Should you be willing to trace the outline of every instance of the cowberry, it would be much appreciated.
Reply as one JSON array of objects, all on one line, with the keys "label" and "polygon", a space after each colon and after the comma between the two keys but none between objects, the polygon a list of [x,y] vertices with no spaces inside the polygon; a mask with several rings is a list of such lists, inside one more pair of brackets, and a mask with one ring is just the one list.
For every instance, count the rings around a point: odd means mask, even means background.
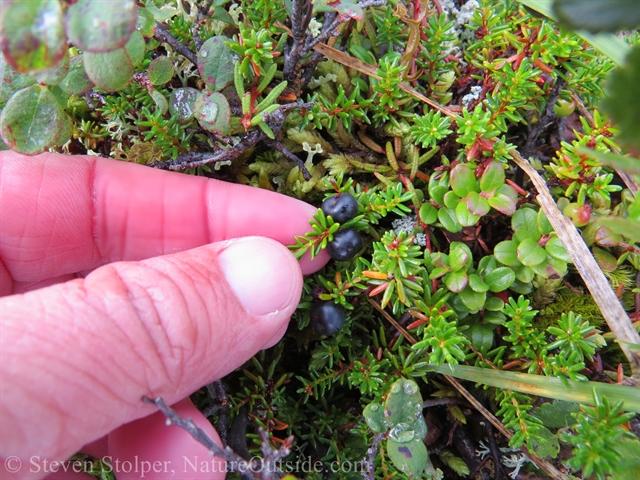
[{"label": "cowberry", "polygon": [[581,206],[577,203],[570,203],[563,209],[563,214],[571,219],[573,223],[576,227],[580,227],[584,226],[588,224],[591,217],[592,212],[591,207],[587,204]]},{"label": "cowberry", "polygon": [[322,302],[315,302],[311,309],[311,326],[319,334],[330,336],[335,334],[343,327],[345,320],[345,311],[343,307],[330,301],[326,301]]},{"label": "cowberry", "polygon": [[325,215],[332,217],[335,222],[342,224],[352,219],[357,215],[358,209],[358,202],[353,196],[347,193],[342,193],[326,199],[322,204],[321,208]]},{"label": "cowberry", "polygon": [[351,228],[347,228],[343,229],[339,229],[333,236],[333,240],[329,242],[326,249],[329,255],[333,260],[340,261],[346,261],[351,260],[362,247],[362,239],[359,233],[355,230]]}]

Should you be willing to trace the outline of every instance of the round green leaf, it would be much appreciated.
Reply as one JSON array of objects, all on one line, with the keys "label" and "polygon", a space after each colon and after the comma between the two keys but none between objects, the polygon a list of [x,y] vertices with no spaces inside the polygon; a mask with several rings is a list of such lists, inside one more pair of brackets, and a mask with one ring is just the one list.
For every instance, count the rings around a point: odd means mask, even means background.
[{"label": "round green leaf", "polygon": [[463,290],[467,286],[468,282],[468,277],[465,271],[454,271],[456,272],[451,272],[444,277],[443,280],[448,289],[453,292],[459,292]]},{"label": "round green leaf", "polygon": [[58,86],[69,95],[82,95],[91,89],[95,85],[88,77],[84,67],[83,55],[78,55],[70,59],[69,69],[68,73]]},{"label": "round green leaf", "polygon": [[458,242],[452,242],[448,259],[450,268],[454,271],[461,270],[468,262],[472,255],[470,250],[468,246],[462,243]]},{"label": "round green leaf", "polygon": [[479,275],[475,274],[469,274],[469,285],[471,289],[477,292],[486,292],[490,287],[481,279]]},{"label": "round green leaf", "polygon": [[131,36],[125,47],[133,65],[137,66],[144,58],[146,48],[146,44],[143,35],[138,31],[134,31]]},{"label": "round green leaf", "polygon": [[611,272],[615,271],[618,267],[617,261],[616,257],[607,251],[603,249],[594,246],[592,249],[593,254],[597,262],[602,270],[607,272]]},{"label": "round green leaf", "polygon": [[137,15],[136,29],[145,37],[152,37],[154,33],[155,22],[154,18],[152,14],[148,9],[144,8],[138,8]]},{"label": "round green leaf", "polygon": [[17,151],[27,154],[36,154],[42,152],[49,147],[64,143],[70,137],[70,119],[52,93],[46,87],[35,85],[21,90],[13,95],[6,104],[0,116],[0,134],[8,146]]},{"label": "round green leaf", "polygon": [[470,337],[473,347],[477,350],[483,352],[488,352],[491,348],[493,344],[494,338],[493,328],[491,326],[482,324],[474,324],[470,330]]},{"label": "round green leaf", "polygon": [[510,290],[512,291],[523,295],[527,295],[533,291],[533,287],[531,283],[529,282],[521,282],[517,280],[511,285]]},{"label": "round green leaf", "polygon": [[15,70],[5,63],[4,55],[0,54],[0,109],[11,96],[15,92],[21,89],[34,84],[36,81],[32,76],[16,72]]},{"label": "round green leaf", "polygon": [[34,76],[38,82],[42,84],[53,85],[58,85],[66,76],[69,70],[69,59],[68,52],[65,52],[65,54],[61,61],[55,66],[51,68],[35,73]]},{"label": "round green leaf", "polygon": [[522,265],[512,267],[518,281],[525,283],[531,282],[535,276],[535,272],[532,268]]},{"label": "round green leaf", "polygon": [[489,290],[495,293],[503,291],[510,287],[516,279],[516,275],[512,269],[507,267],[499,267],[494,270],[486,276],[484,280],[488,284]]},{"label": "round green leaf", "polygon": [[172,92],[169,102],[169,110],[173,116],[177,116],[179,123],[185,123],[194,118],[195,104],[199,94],[198,89],[187,87],[177,89]]},{"label": "round green leaf", "polygon": [[484,192],[492,192],[505,184],[505,179],[504,166],[501,162],[495,161],[491,161],[483,173],[480,179],[480,189]]},{"label": "round green leaf", "polygon": [[477,215],[470,213],[465,202],[459,202],[455,210],[458,221],[463,227],[467,227],[475,225],[479,221],[481,217]]},{"label": "round green leaf", "polygon": [[499,311],[503,309],[505,304],[503,300],[499,298],[494,296],[491,296],[486,300],[485,305],[485,309],[491,311]]},{"label": "round green leaf", "polygon": [[545,245],[545,249],[549,255],[557,259],[568,263],[572,262],[571,258],[562,244],[561,240],[556,236],[552,236]]},{"label": "round green leaf", "polygon": [[215,36],[210,38],[203,44],[198,53],[197,58],[197,66],[202,79],[212,90],[219,91],[227,87],[233,81],[234,71],[235,55],[225,43],[229,38],[222,36]]},{"label": "round green leaf", "polygon": [[460,299],[465,306],[469,309],[472,314],[477,312],[484,307],[484,305],[486,298],[486,292],[477,292],[473,291],[469,286],[459,293]]},{"label": "round green leaf", "polygon": [[488,202],[491,207],[505,215],[509,216],[513,215],[516,210],[517,202],[517,197],[515,198],[509,194],[508,190],[514,188],[509,185],[504,185],[495,192],[493,196],[488,199]]},{"label": "round green leaf", "polygon": [[78,0],[75,4],[71,5],[67,13],[67,34],[71,42],[80,49],[91,53],[102,53],[124,48],[136,26],[137,16],[137,6],[135,0],[112,0],[107,3],[103,0]]},{"label": "round green leaf", "polygon": [[444,185],[439,185],[431,186],[430,184],[428,191],[430,197],[434,201],[441,206],[445,206],[444,199],[445,194],[450,190]]},{"label": "round green leaf", "polygon": [[174,74],[174,69],[173,64],[169,58],[165,56],[160,56],[151,62],[148,68],[148,75],[149,79],[153,85],[163,85],[170,81]]},{"label": "round green leaf", "polygon": [[227,135],[230,131],[230,106],[225,96],[217,92],[203,92],[197,99],[195,103],[195,116],[202,127],[211,132]]},{"label": "round green leaf", "polygon": [[524,266],[532,266],[539,265],[547,259],[547,254],[544,248],[538,245],[536,240],[532,238],[527,238],[518,245],[517,252],[517,258]]},{"label": "round green leaf", "polygon": [[490,211],[491,207],[487,199],[482,196],[476,192],[470,192],[466,198],[467,210],[472,214],[478,216],[484,216]]},{"label": "round green leaf", "polygon": [[438,219],[445,229],[452,233],[456,233],[461,231],[462,227],[458,221],[455,214],[454,210],[450,208],[442,208],[438,210]]},{"label": "round green leaf", "polygon": [[515,238],[520,241],[527,239],[537,241],[540,239],[541,235],[537,222],[537,213],[535,210],[528,208],[521,208],[513,214],[511,223]]},{"label": "round green leaf", "polygon": [[8,63],[18,72],[25,73],[37,71],[53,67],[61,61],[67,50],[67,46],[63,21],[63,12],[59,0],[14,0],[6,2],[2,2],[0,30],[2,37],[2,51]]},{"label": "round green leaf", "polygon": [[494,254],[497,260],[503,264],[509,266],[513,267],[522,265],[517,256],[517,252],[518,242],[511,240],[507,240],[498,243],[494,249]]},{"label": "round green leaf", "polygon": [[124,48],[104,53],[98,53],[84,52],[84,64],[87,75],[97,86],[107,91],[118,91],[128,86],[132,79],[134,68],[132,63],[125,49]]},{"label": "round green leaf", "polygon": [[372,431],[376,433],[385,433],[387,430],[385,423],[383,411],[384,411],[383,407],[377,403],[371,403],[366,406],[363,412],[363,415],[367,424]]},{"label": "round green leaf", "polygon": [[452,191],[448,191],[444,196],[443,198],[444,204],[447,208],[454,209],[455,209],[460,202],[460,198],[457,194]]},{"label": "round green leaf", "polygon": [[438,218],[437,215],[437,209],[429,203],[422,203],[419,213],[420,221],[425,224],[430,225],[436,222]]},{"label": "round green leaf", "polygon": [[398,442],[389,437],[387,440],[387,452],[395,467],[405,474],[408,478],[420,478],[427,464],[428,458],[428,454],[427,449],[421,439],[415,438],[409,442]]},{"label": "round green leaf", "polygon": [[467,194],[472,191],[478,191],[477,181],[473,170],[465,164],[458,164],[451,170],[450,179],[451,189],[460,197],[466,197]]}]

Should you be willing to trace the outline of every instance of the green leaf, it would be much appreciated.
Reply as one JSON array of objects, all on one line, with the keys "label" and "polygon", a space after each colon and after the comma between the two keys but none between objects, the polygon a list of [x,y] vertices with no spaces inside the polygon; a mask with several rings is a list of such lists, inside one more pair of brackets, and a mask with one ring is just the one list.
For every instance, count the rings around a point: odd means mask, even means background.
[{"label": "green leaf", "polygon": [[419,213],[419,217],[421,222],[425,224],[430,225],[434,223],[438,220],[437,211],[435,207],[428,203],[423,203],[420,208]]},{"label": "green leaf", "polygon": [[471,252],[468,246],[460,242],[452,242],[450,249],[450,253],[448,259],[449,265],[454,272],[460,270],[468,264],[470,259],[472,256]]},{"label": "green leaf", "polygon": [[480,179],[480,189],[484,192],[492,192],[505,184],[505,179],[504,166],[501,162],[495,161],[491,161],[483,173]]},{"label": "green leaf", "polygon": [[58,85],[63,91],[69,95],[82,95],[91,89],[94,85],[93,83],[87,75],[84,66],[83,55],[77,55],[70,59],[69,70],[65,77]]},{"label": "green leaf", "polygon": [[136,66],[144,59],[146,48],[146,44],[143,35],[138,31],[134,31],[131,36],[125,47],[133,65]]},{"label": "green leaf", "polygon": [[167,56],[161,56],[154,59],[149,65],[147,73],[150,81],[153,85],[163,85],[170,81],[174,74],[174,67],[172,62]]},{"label": "green leaf", "polygon": [[444,206],[451,209],[455,209],[460,202],[460,198],[456,193],[452,191],[448,191],[444,196],[443,198],[444,202]]},{"label": "green leaf", "polygon": [[479,275],[475,274],[469,274],[469,285],[471,289],[477,292],[485,292],[489,290],[489,286],[481,279]]},{"label": "green leaf", "polygon": [[123,48],[126,44],[135,29],[137,20],[137,6],[135,0],[111,0],[108,5],[102,0],[79,0],[68,8],[66,26],[70,42],[83,51],[95,53],[103,53]]},{"label": "green leaf", "polygon": [[503,300],[499,298],[494,296],[489,296],[491,297],[488,297],[485,303],[485,309],[489,311],[495,311],[497,312],[503,309],[505,304]]},{"label": "green leaf", "polygon": [[7,61],[17,72],[28,73],[53,67],[62,60],[67,50],[62,7],[58,0],[15,0],[6,2],[2,2],[0,30],[2,37],[2,51]]},{"label": "green leaf", "polygon": [[13,95],[6,104],[0,115],[0,133],[4,142],[13,149],[19,152],[32,155],[43,152],[49,147],[59,145],[67,141],[71,134],[71,128],[70,119],[52,93],[46,87],[35,85],[21,90]]},{"label": "green leaf", "polygon": [[592,251],[593,255],[601,269],[606,272],[612,272],[617,269],[618,265],[616,257],[607,251],[603,249],[593,246]]},{"label": "green leaf", "polygon": [[34,84],[36,81],[32,76],[19,73],[14,70],[8,65],[5,62],[4,56],[0,54],[0,109],[12,94],[21,89]]},{"label": "green leaf", "polygon": [[513,267],[520,266],[521,262],[518,260],[517,253],[518,242],[511,240],[507,240],[498,243],[494,249],[494,254],[497,260],[505,265]]},{"label": "green leaf", "polygon": [[472,344],[475,349],[481,352],[488,352],[493,345],[494,339],[494,330],[491,326],[483,324],[474,324],[471,328],[469,332],[470,338]]},{"label": "green leaf", "polygon": [[622,144],[640,151],[640,135],[638,135],[638,129],[640,125],[640,109],[637,102],[640,97],[640,55],[640,46],[635,45],[626,59],[625,64],[613,72],[608,80],[607,95],[603,101],[602,106],[614,119],[619,130],[618,138]]},{"label": "green leaf", "polygon": [[544,248],[538,245],[536,241],[532,238],[527,238],[518,245],[517,252],[517,258],[524,266],[532,266],[539,265],[547,259],[547,254]]},{"label": "green leaf", "polygon": [[441,185],[437,185],[433,186],[430,185],[428,191],[430,197],[434,201],[441,206],[445,206],[444,197],[449,190],[446,186]]},{"label": "green leaf", "polygon": [[539,439],[533,439],[533,446],[534,450],[539,457],[547,458],[556,458],[560,450],[559,442],[557,437],[545,427],[542,427],[535,431],[537,435],[543,438]]},{"label": "green leaf", "polygon": [[178,122],[182,124],[187,122],[194,118],[195,104],[199,94],[199,90],[189,87],[184,88],[179,88],[174,90],[171,95],[169,102],[169,110],[173,116],[178,116]]},{"label": "green leaf", "polygon": [[485,283],[489,286],[489,290],[495,293],[503,291],[510,287],[516,279],[516,275],[512,269],[507,267],[498,267],[485,277]]},{"label": "green leaf", "polygon": [[197,64],[200,75],[208,87],[216,91],[222,90],[232,83],[234,74],[234,52],[224,43],[230,39],[223,36],[213,36],[206,41],[199,50],[197,57]]},{"label": "green leaf", "polygon": [[553,228],[546,215],[543,209],[539,209],[537,217],[538,223],[538,228],[542,235],[547,235],[553,232]]},{"label": "green leaf", "polygon": [[485,292],[477,292],[473,291],[469,286],[459,293],[459,297],[462,302],[470,311],[471,314],[476,313],[483,308],[487,296]]},{"label": "green leaf", "polygon": [[498,188],[494,195],[488,199],[488,202],[491,207],[507,216],[513,215],[516,210],[517,202],[517,194],[514,188],[505,184]]},{"label": "green leaf", "polygon": [[470,192],[466,199],[467,210],[473,215],[479,216],[483,216],[487,214],[490,210],[491,206],[487,199],[475,192]]},{"label": "green leaf", "polygon": [[527,239],[537,241],[541,238],[541,234],[538,228],[537,221],[537,213],[535,210],[528,208],[521,208],[513,214],[511,223],[515,238],[520,241]]},{"label": "green leaf", "polygon": [[34,77],[39,83],[49,85],[58,85],[66,76],[69,70],[69,57],[66,51],[65,54],[61,61],[56,65],[52,67],[33,74]]},{"label": "green leaf", "polygon": [[589,0],[555,0],[553,4],[553,11],[559,21],[571,29],[577,30],[583,29],[593,33],[600,32],[615,32],[626,29],[633,29],[640,26],[640,11],[636,0],[608,0],[604,2]]},{"label": "green leaf", "polygon": [[568,263],[572,262],[571,258],[562,244],[561,240],[556,236],[552,236],[549,240],[544,247],[548,254],[554,258]]},{"label": "green leaf", "polygon": [[164,5],[160,8],[156,7],[154,0],[146,0],[145,5],[146,9],[151,13],[156,22],[163,22],[171,18],[179,13],[179,10],[175,7],[171,6],[170,4]]},{"label": "green leaf", "polygon": [[[640,228],[638,228],[638,222],[624,218],[616,217],[600,217],[595,221],[599,224],[610,229],[614,234],[622,235],[630,239],[635,243],[640,242]],[[596,241],[600,245],[607,246],[598,236],[596,231]]]},{"label": "green leaf", "polygon": [[477,215],[470,213],[465,202],[459,202],[455,209],[457,221],[464,227],[468,227],[474,225],[479,221],[481,217]]},{"label": "green leaf", "polygon": [[156,108],[163,116],[168,110],[168,102],[165,96],[158,91],[154,89],[149,93],[156,104]]},{"label": "green leaf", "polygon": [[349,0],[342,0],[335,2],[327,2],[327,4],[336,11],[343,22],[351,20],[361,21],[364,17],[364,12],[362,8],[357,5],[357,1]]},{"label": "green leaf", "polygon": [[148,9],[143,7],[141,9],[139,6],[137,13],[136,29],[145,37],[152,37],[154,34],[155,21],[152,13]]},{"label": "green leaf", "polygon": [[367,424],[371,430],[375,433],[385,433],[388,429],[385,423],[383,409],[381,405],[377,403],[370,403],[364,408],[363,415]]},{"label": "green leaf", "polygon": [[84,67],[89,78],[99,87],[107,91],[116,91],[121,90],[127,87],[131,81],[134,71],[133,65],[125,49],[124,48],[104,53],[98,53],[84,52]]},{"label": "green leaf", "polygon": [[195,117],[203,128],[211,132],[219,133],[226,136],[230,131],[230,106],[225,96],[218,92],[208,92],[204,91],[197,99],[195,103]]},{"label": "green leaf", "polygon": [[387,450],[389,457],[397,468],[410,478],[420,478],[427,464],[428,456],[427,448],[422,441],[415,439],[409,442],[398,442],[390,438],[387,441]]},{"label": "green leaf", "polygon": [[458,221],[455,214],[455,210],[448,208],[442,208],[438,210],[438,219],[445,229],[452,233],[456,233],[461,231],[462,227]]},{"label": "green leaf", "polygon": [[542,421],[545,426],[551,428],[562,428],[573,425],[577,422],[572,415],[580,410],[577,403],[560,400],[555,400],[551,402],[544,403],[538,408],[533,411],[532,415]]},{"label": "green leaf", "polygon": [[567,271],[567,263],[549,256],[548,255],[545,261],[532,267],[535,273],[542,276],[546,278],[554,279],[563,278]]},{"label": "green leaf", "polygon": [[468,277],[466,271],[455,271],[447,274],[443,279],[444,282],[448,289],[453,292],[461,292],[467,285],[468,281]]},{"label": "green leaf", "polygon": [[450,171],[450,179],[451,189],[461,198],[466,197],[469,192],[474,191],[478,191],[477,181],[473,170],[465,164],[458,164]]},{"label": "green leaf", "polygon": [[535,272],[532,268],[522,265],[517,266],[512,267],[516,276],[517,280],[523,283],[527,283],[532,281],[535,276]]},{"label": "green leaf", "polygon": [[[410,379],[400,378],[393,383],[390,390],[384,405],[384,414],[386,426],[392,429],[400,425],[402,430],[406,424],[415,429],[414,424],[422,419],[423,402],[419,387],[415,381]],[[406,435],[401,435],[399,431],[395,433],[396,439],[406,438]]]}]

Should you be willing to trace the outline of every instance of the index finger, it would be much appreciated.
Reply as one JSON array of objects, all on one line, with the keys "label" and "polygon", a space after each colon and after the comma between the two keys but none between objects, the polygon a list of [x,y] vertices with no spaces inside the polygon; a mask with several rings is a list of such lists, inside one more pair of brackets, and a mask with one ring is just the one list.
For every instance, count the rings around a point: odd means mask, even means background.
[{"label": "index finger", "polygon": [[[296,235],[301,235],[310,229],[308,221],[317,209],[301,201],[265,190],[203,178],[152,169],[144,166],[94,157],[51,154],[28,157],[12,152],[0,152],[0,258],[12,280],[20,282],[34,282],[94,268],[107,263],[124,260],[137,260],[188,249],[212,242],[250,235],[266,236],[285,244],[292,244]],[[321,258],[302,269],[310,272],[327,262],[326,258]],[[7,293],[5,280],[0,291]]]}]

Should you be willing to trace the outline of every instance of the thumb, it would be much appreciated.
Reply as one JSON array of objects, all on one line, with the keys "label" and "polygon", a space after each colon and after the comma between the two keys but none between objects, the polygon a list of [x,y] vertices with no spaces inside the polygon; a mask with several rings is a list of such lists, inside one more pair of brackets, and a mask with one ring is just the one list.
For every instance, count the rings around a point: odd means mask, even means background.
[{"label": "thumb", "polygon": [[272,345],[282,336],[301,296],[302,278],[299,265],[285,247],[269,238],[249,237],[209,245],[191,250],[137,262],[119,262],[99,268],[84,278],[23,294],[0,299],[1,324],[0,347],[0,398],[1,457],[13,455],[26,459],[33,455],[51,459],[64,459],[85,444],[98,438],[123,424],[152,413],[155,409],[141,402],[141,396],[163,397],[168,404],[175,403],[201,386],[225,375],[240,366],[259,350]]}]

